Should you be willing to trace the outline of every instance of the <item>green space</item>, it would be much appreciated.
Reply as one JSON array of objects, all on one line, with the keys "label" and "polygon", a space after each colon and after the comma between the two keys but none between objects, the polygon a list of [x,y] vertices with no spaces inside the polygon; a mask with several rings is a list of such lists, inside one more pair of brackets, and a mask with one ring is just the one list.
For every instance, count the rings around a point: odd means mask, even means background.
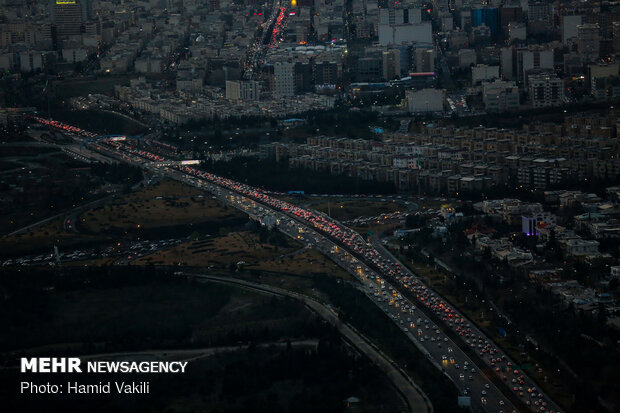
[{"label": "green space", "polygon": [[364,294],[358,290],[345,279],[333,274],[319,274],[311,276],[278,274],[266,272],[254,273],[245,272],[238,275],[243,278],[311,296],[318,300],[334,307],[338,312],[341,319],[351,325],[358,331],[369,339],[382,351],[404,369],[407,373],[422,389],[432,402],[435,413],[451,413],[461,411],[456,404],[458,393],[451,381],[432,365],[391,319]]},{"label": "green space", "polygon": [[[88,77],[79,78],[79,77],[63,80],[57,80],[53,81],[49,88],[52,94],[59,100],[63,100],[74,97],[86,96],[90,94],[106,94],[110,95],[114,93],[114,86],[117,85],[129,86],[129,81],[137,76],[125,75],[120,76],[105,76],[96,78]],[[58,113],[53,110],[54,116]]]},{"label": "green space", "polygon": [[[23,167],[1,174],[0,179],[0,234],[6,234],[55,215],[62,211],[84,203],[97,197],[96,188],[103,184],[101,180],[91,174],[89,167],[85,164],[75,160],[60,152],[54,153],[55,148],[33,145],[9,148],[16,159],[10,159],[11,162],[19,162]],[[0,250],[0,256],[8,251]],[[4,235],[0,243],[4,242]]]},{"label": "green space", "polygon": [[[188,360],[188,371],[183,374],[120,375],[108,374],[81,375],[78,379],[81,384],[115,381],[149,381],[150,393],[131,396],[104,395],[23,397],[17,390],[21,380],[41,381],[36,375],[20,374],[17,369],[0,369],[0,384],[6,390],[0,398],[7,411],[50,411],[139,412],[339,412],[348,410],[346,399],[353,397],[359,399],[353,406],[360,412],[403,411],[404,402],[374,365],[350,349],[333,329],[295,300],[259,294],[235,287],[172,276],[171,271],[149,268],[75,269],[32,269],[25,280],[23,270],[9,268],[0,281],[0,286],[5,298],[0,304],[0,321],[4,327],[0,335],[0,359],[3,365],[15,365],[20,356],[92,355],[121,352],[123,356],[107,356],[102,359],[137,360]],[[76,380],[75,375],[56,374],[45,379],[58,384]],[[131,356],[129,352],[146,350],[146,354]]]},{"label": "green space", "polygon": [[395,193],[396,189],[392,184],[367,181],[356,178],[341,176],[337,179],[327,172],[320,172],[298,168],[290,168],[287,161],[278,162],[245,158],[235,158],[227,162],[223,161],[214,162],[202,167],[210,172],[252,185],[278,191],[302,190],[307,193],[370,194],[384,194]]},{"label": "green space", "polygon": [[302,246],[296,242],[284,239],[280,245],[275,245],[264,239],[262,241],[258,231],[239,231],[180,244],[168,249],[163,249],[133,261],[132,265],[174,265],[196,267],[228,268],[242,262],[243,267],[257,265],[265,261],[269,262],[276,259],[280,256],[291,253]]},{"label": "green space", "polygon": [[63,110],[58,110],[53,112],[54,119],[63,122],[80,127],[93,132],[103,134],[123,134],[132,136],[143,134],[146,130],[144,127],[129,118],[100,110],[81,110],[77,111]]},{"label": "green space", "polygon": [[209,197],[205,192],[181,183],[170,180],[163,180],[154,185],[142,189],[123,196],[94,209],[88,210],[80,215],[78,221],[78,228],[82,231],[89,234],[122,234],[131,232],[137,235],[143,235],[150,230],[170,228],[175,227],[187,232],[188,228],[193,232],[192,225],[198,225],[197,230],[209,223],[214,228],[218,228],[224,225],[238,225],[247,221],[247,216]]},{"label": "green space", "polygon": [[432,365],[388,316],[363,293],[347,283],[338,280],[325,277],[315,278],[316,288],[326,295],[334,306],[338,309],[340,318],[353,326],[372,341],[385,353],[407,372],[410,377],[419,385],[432,402],[435,412],[456,412],[461,411],[457,405],[457,399],[458,393],[451,381]]},{"label": "green space", "polygon": [[352,276],[319,251],[312,249],[292,254],[278,257],[274,259],[259,262],[255,264],[243,266],[251,272],[260,271],[275,274],[282,274],[287,276],[294,275],[305,276],[309,277],[326,274],[330,276],[349,280]]},{"label": "green space", "polygon": [[6,297],[1,304],[0,318],[4,327],[0,335],[0,349],[5,352],[27,349],[31,353],[70,350],[75,354],[145,350],[161,348],[187,348],[229,345],[254,340],[279,340],[283,337],[304,337],[320,327],[320,323],[295,301],[254,294],[242,289],[173,277],[170,270],[144,267],[92,268],[29,269],[29,280],[23,281],[24,270],[18,268],[5,270],[0,285]]},{"label": "green space", "polygon": [[109,241],[109,238],[101,235],[96,236],[67,232],[64,228],[62,216],[32,228],[24,232],[12,235],[4,235],[0,237],[0,255],[11,257],[27,254],[35,254],[41,252],[52,253],[55,245],[64,250],[82,247],[96,242],[99,243]]},{"label": "green space", "polygon": [[383,129],[387,132],[395,131],[399,125],[399,121],[391,118],[380,118],[377,112],[367,111],[353,111],[346,109],[337,109],[328,111],[314,111],[308,112],[305,116],[308,124],[297,127],[284,130],[283,135],[285,139],[304,142],[307,137],[315,136],[319,134],[330,136],[376,140],[380,139],[381,135],[374,132],[374,127],[379,127]]},{"label": "green space", "polygon": [[[61,250],[108,242],[115,237],[128,235],[137,237],[156,236],[183,236],[216,233],[223,228],[240,226],[247,222],[247,216],[214,200],[195,188],[169,180],[163,180],[156,184],[110,200],[98,207],[86,211],[79,215],[78,222],[79,233],[64,229],[64,215],[18,234],[0,236],[0,256],[14,256],[18,254],[30,254],[42,251],[51,252],[54,245],[58,245]],[[81,191],[59,199],[52,208],[27,213],[15,210],[15,204],[6,206],[8,212],[3,217],[6,227],[14,230],[44,217],[43,213],[60,212],[62,206],[74,207],[85,202],[84,197],[74,198],[84,192],[84,188],[72,188],[62,187],[66,190]],[[109,171],[108,167],[93,165],[94,173],[112,181],[124,181],[129,177],[129,182],[133,182],[131,176],[135,171],[131,169],[124,171]],[[51,191],[40,193],[44,200],[52,197]],[[31,198],[25,198],[22,202],[28,202]]]}]

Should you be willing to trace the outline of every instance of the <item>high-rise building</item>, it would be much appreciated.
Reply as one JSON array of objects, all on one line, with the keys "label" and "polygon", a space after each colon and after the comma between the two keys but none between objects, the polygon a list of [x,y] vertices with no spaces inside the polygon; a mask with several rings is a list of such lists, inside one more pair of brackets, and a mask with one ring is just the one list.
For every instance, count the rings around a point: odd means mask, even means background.
[{"label": "high-rise building", "polygon": [[356,65],[355,76],[355,80],[358,82],[372,82],[379,81],[382,77],[382,59],[379,57],[372,57],[364,57],[357,59]]},{"label": "high-rise building", "polygon": [[506,28],[510,23],[518,23],[523,22],[523,11],[520,6],[508,4],[506,4],[501,7],[500,12],[500,24],[502,28]]},{"label": "high-rise building", "polygon": [[534,71],[547,70],[552,70],[554,67],[554,61],[553,50],[541,48],[535,46],[531,46],[525,49],[518,49],[516,53],[516,62],[514,60],[512,64],[516,63],[516,68],[515,72],[519,83],[528,80],[528,73]]},{"label": "high-rise building", "polygon": [[578,51],[583,60],[591,60],[599,57],[600,47],[600,28],[598,24],[582,24],[577,27],[577,37]]},{"label": "high-rise building", "polygon": [[535,34],[544,34],[552,32],[554,28],[553,14],[551,4],[546,0],[540,1],[534,0],[536,1],[529,1],[527,13],[528,15],[528,33]]},{"label": "high-rise building", "polygon": [[302,93],[311,92],[313,88],[312,65],[307,62],[296,62],[294,66],[295,82],[295,93]]},{"label": "high-rise building", "polygon": [[442,12],[440,17],[441,25],[441,31],[446,32],[453,30],[454,26],[454,22],[452,14],[448,12]]},{"label": "high-rise building", "polygon": [[620,76],[609,76],[611,77],[597,78],[593,79],[591,87],[591,93],[594,98],[598,100],[614,99],[618,99],[620,96]]},{"label": "high-rise building", "polygon": [[82,7],[82,20],[85,21],[92,19],[95,17],[93,11],[93,0],[81,0],[79,1]]},{"label": "high-rise building", "polygon": [[259,100],[260,96],[260,84],[256,81],[250,80],[248,81],[226,81],[226,99],[233,101],[254,101]]},{"label": "high-rise building", "polygon": [[543,107],[560,106],[563,102],[563,97],[564,97],[562,80],[555,74],[534,74],[528,76],[530,99],[532,107],[536,108]]},{"label": "high-rise building", "polygon": [[513,42],[521,40],[527,40],[527,32],[525,24],[517,23],[509,23],[508,28],[509,39]]},{"label": "high-rise building", "polygon": [[530,25],[537,22],[548,24],[552,23],[551,5],[544,1],[530,1],[528,5],[528,11],[527,9],[528,17],[528,21]]},{"label": "high-rise building", "polygon": [[397,45],[393,47],[399,51],[400,59],[400,74],[409,73],[412,66],[412,59],[413,59],[412,55],[413,51],[412,47],[405,45]]},{"label": "high-rise building", "polygon": [[615,77],[619,76],[619,67],[617,63],[608,63],[606,64],[593,64],[588,66],[588,77],[591,84],[592,94],[596,96],[598,94],[596,89],[601,89],[600,86],[601,84],[605,85],[607,83],[603,79]]},{"label": "high-rise building", "polygon": [[487,112],[494,113],[517,110],[519,109],[519,90],[514,82],[496,80],[493,82],[483,83],[483,99]]},{"label": "high-rise building", "polygon": [[55,26],[57,38],[64,38],[69,36],[78,35],[81,33],[83,23],[86,19],[88,11],[87,8],[88,4],[86,1],[70,0],[52,0],[51,3],[53,25]]},{"label": "high-rise building", "polygon": [[434,72],[435,69],[434,64],[434,50],[427,48],[415,48],[416,68],[416,72],[421,73],[427,73]]},{"label": "high-rise building", "polygon": [[62,10],[64,6],[73,6],[74,9],[76,5],[80,5],[81,18],[82,22],[96,18],[93,10],[93,0],[49,0],[50,10],[50,16],[52,21],[54,21],[56,17],[56,10]]},{"label": "high-rise building", "polygon": [[578,26],[583,23],[583,16],[579,15],[565,15],[561,17],[561,25],[562,41],[565,45],[571,40],[577,38],[578,34]]},{"label": "high-rise building", "polygon": [[500,57],[501,77],[504,80],[514,80],[516,76],[515,75],[515,71],[513,62],[514,62],[514,48],[502,48]]},{"label": "high-rise building", "polygon": [[490,28],[491,36],[495,36],[498,32],[499,18],[499,11],[497,8],[487,7],[480,7],[472,9],[472,27],[476,27],[484,25]]},{"label": "high-rise building", "polygon": [[379,20],[380,24],[387,25],[393,25],[410,24],[414,23],[416,24],[421,22],[421,9],[397,8],[391,8],[389,9],[380,9]]},{"label": "high-rise building", "polygon": [[613,48],[615,52],[620,52],[620,22],[614,22],[613,25],[613,31],[612,35],[613,41]]},{"label": "high-rise building", "polygon": [[611,2],[602,2],[601,12],[598,15],[598,22],[600,26],[600,34],[604,39],[608,39],[612,38],[613,32],[613,23],[619,21],[620,21],[620,10],[615,3]]},{"label": "high-rise building", "polygon": [[460,29],[464,31],[468,31],[471,29],[472,25],[472,13],[471,9],[466,9],[464,8],[460,10],[460,19],[459,26],[460,24]]},{"label": "high-rise building", "polygon": [[410,45],[416,43],[432,44],[433,40],[432,35],[432,26],[430,21],[424,21],[419,23],[399,24],[394,25],[384,24],[378,24],[378,32],[379,42],[381,46],[396,45],[400,45],[405,44]]},{"label": "high-rise building", "polygon": [[384,80],[391,80],[395,78],[400,76],[401,72],[400,71],[400,51],[396,49],[391,49],[382,53],[382,71]]},{"label": "high-rise building", "polygon": [[476,85],[484,81],[490,81],[494,80],[499,79],[499,66],[491,66],[483,64],[479,64],[471,68],[472,81],[472,85]]},{"label": "high-rise building", "polygon": [[340,77],[341,71],[341,67],[337,62],[331,61],[323,61],[321,62],[315,62],[313,68],[314,77],[314,81],[315,85],[334,85],[338,84]]},{"label": "high-rise building", "polygon": [[274,65],[274,96],[278,97],[291,96],[295,94],[295,82],[294,67],[293,63],[287,62],[276,62]]},{"label": "high-rise building", "polygon": [[233,101],[235,101],[240,100],[241,92],[240,88],[241,90],[240,82],[238,81],[226,81],[225,84],[225,89],[226,99]]}]

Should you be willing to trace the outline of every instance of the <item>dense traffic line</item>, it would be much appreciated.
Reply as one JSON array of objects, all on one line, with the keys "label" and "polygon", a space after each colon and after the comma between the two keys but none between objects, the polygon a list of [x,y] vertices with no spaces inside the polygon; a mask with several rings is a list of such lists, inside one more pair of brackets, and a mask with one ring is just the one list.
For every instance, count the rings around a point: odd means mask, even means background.
[{"label": "dense traffic line", "polygon": [[[299,207],[271,196],[264,190],[188,166],[179,165],[174,168],[180,172],[241,195],[302,222],[342,246],[378,273],[372,275],[377,286],[393,284],[406,296],[416,301],[432,319],[445,326],[444,330],[466,354],[472,354],[485,370],[491,369],[491,376],[495,376],[494,383],[505,389],[506,384],[511,392],[509,399],[536,412],[561,412],[549,398],[534,386],[534,382],[520,371],[512,367],[514,363],[485,337],[483,333],[470,323],[467,319],[435,292],[422,283],[419,279],[404,268],[392,257],[380,252],[355,231],[319,212]],[[130,162],[157,162],[168,161],[164,157],[134,146],[130,142],[104,138],[88,143],[93,149],[110,151]],[[86,137],[88,132],[66,125],[43,120],[47,124],[54,127],[67,128],[73,133]],[[512,381],[513,387],[499,379]],[[484,405],[484,389],[481,398]],[[399,295],[400,301],[405,298]]]}]

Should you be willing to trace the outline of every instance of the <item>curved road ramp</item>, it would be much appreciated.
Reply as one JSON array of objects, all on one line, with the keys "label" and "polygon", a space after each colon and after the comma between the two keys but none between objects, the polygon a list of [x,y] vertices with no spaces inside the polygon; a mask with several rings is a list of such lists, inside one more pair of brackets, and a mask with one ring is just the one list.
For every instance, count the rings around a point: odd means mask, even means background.
[{"label": "curved road ramp", "polygon": [[303,302],[305,306],[334,326],[347,341],[361,353],[370,359],[388,378],[405,400],[411,413],[434,413],[432,404],[426,395],[412,379],[368,339],[353,327],[341,321],[333,310],[316,300],[305,295],[279,288],[238,279],[203,274],[187,273],[177,273],[177,274],[209,280],[215,282],[234,285],[267,294],[290,297]]}]

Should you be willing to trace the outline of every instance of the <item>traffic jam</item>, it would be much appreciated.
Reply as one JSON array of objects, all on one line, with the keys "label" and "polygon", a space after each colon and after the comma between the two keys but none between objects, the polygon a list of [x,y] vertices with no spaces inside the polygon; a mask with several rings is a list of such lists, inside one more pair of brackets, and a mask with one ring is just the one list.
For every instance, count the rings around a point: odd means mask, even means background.
[{"label": "traffic jam", "polygon": [[[404,288],[413,293],[418,301],[437,316],[479,354],[482,359],[504,380],[508,382],[509,386],[535,412],[556,412],[559,410],[547,409],[547,397],[538,391],[533,382],[517,369],[512,369],[513,363],[492,344],[459,313],[439,296],[402,268],[400,264],[389,259],[380,253],[358,233],[323,214],[297,206],[268,195],[261,189],[188,166],[177,166],[178,170],[189,175],[235,192],[280,211],[301,221],[345,246],[356,255],[362,257],[388,279],[394,280]],[[130,147],[124,142],[108,142],[118,148],[152,161],[164,161],[162,157],[140,149]],[[376,280],[377,285],[385,285],[385,281],[380,276]],[[486,404],[484,389],[481,394],[481,403]],[[436,344],[440,347],[443,340],[437,340]],[[505,404],[501,400],[500,407]],[[469,371],[475,373],[475,369]]]},{"label": "traffic jam", "polygon": [[[424,307],[438,318],[476,352],[492,371],[505,382],[518,398],[534,412],[560,412],[545,394],[538,390],[532,380],[516,367],[514,363],[494,345],[474,326],[450,305],[392,258],[380,252],[355,231],[321,213],[296,206],[268,195],[266,191],[194,168],[183,165],[174,166],[178,171],[193,177],[235,192],[268,206],[304,223],[346,247],[349,251],[361,258],[380,274],[373,280],[376,284],[377,291],[385,290],[386,280],[409,292],[417,301],[419,305]],[[171,161],[161,156],[131,145],[128,140],[116,140],[112,138],[103,138],[87,144],[93,149],[109,151],[128,160],[142,163],[146,161],[157,162]],[[88,132],[57,122],[36,118],[41,123],[86,137],[97,136]],[[408,305],[403,297],[396,293],[404,311]],[[482,404],[486,404],[486,391],[482,390],[480,400]],[[427,335],[420,334],[419,341],[424,342]],[[445,340],[434,340],[439,348]],[[499,407],[504,406],[504,401],[499,401]],[[470,368],[469,372],[473,374],[476,370]],[[411,321],[410,326],[416,325]],[[453,364],[458,367],[458,362]]]},{"label": "traffic jam", "polygon": [[70,133],[79,135],[84,138],[89,139],[94,139],[99,135],[87,131],[77,127],[53,120],[48,120],[40,117],[34,116],[33,120],[43,125],[51,127]]}]

